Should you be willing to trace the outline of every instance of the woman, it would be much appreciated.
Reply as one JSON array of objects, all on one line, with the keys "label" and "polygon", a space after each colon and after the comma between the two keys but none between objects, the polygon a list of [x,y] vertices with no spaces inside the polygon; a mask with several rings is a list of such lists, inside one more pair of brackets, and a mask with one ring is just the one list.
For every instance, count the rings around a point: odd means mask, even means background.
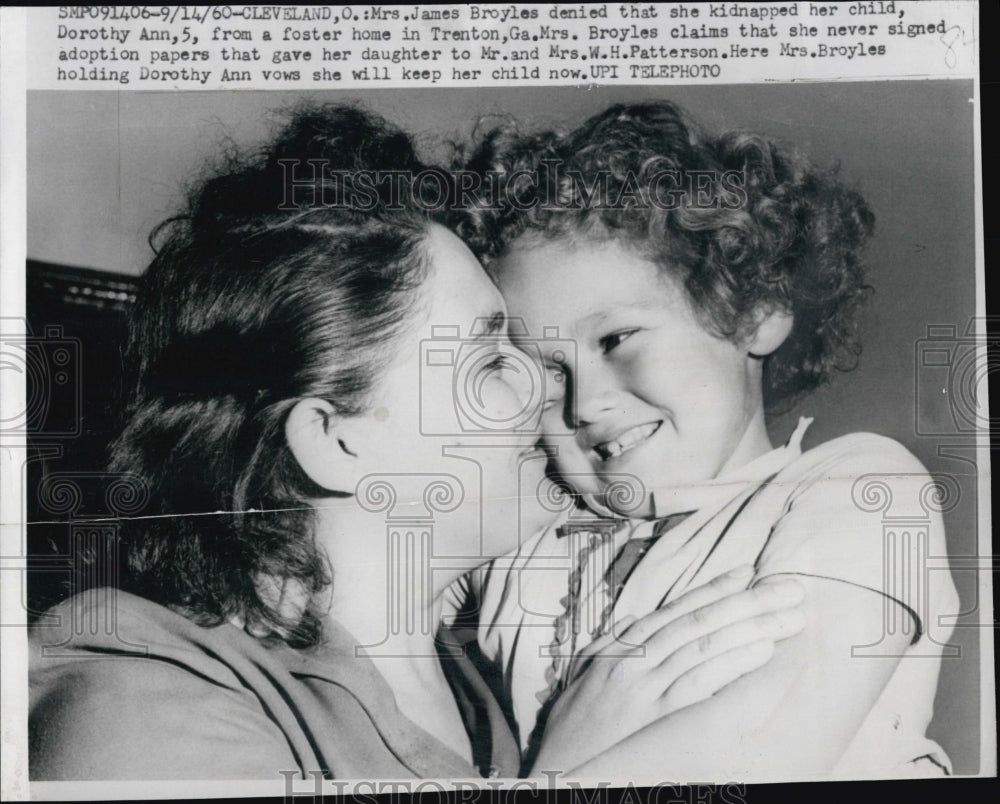
[{"label": "woman", "polygon": [[[134,372],[127,423],[112,450],[111,469],[143,482],[152,506],[122,526],[119,587],[80,594],[53,610],[61,625],[32,631],[30,772],[35,779],[277,778],[283,770],[345,778],[462,777],[527,773],[503,714],[467,659],[435,642],[443,591],[465,571],[517,546],[518,539],[552,517],[543,506],[519,506],[547,482],[535,434],[492,430],[524,409],[524,391],[503,360],[508,350],[503,300],[469,251],[418,202],[442,176],[425,170],[406,135],[356,109],[332,106],[299,108],[283,131],[254,158],[231,161],[196,190],[185,213],[167,222],[135,312],[126,363]],[[636,671],[612,644],[598,645],[577,682],[577,709],[549,722],[549,765],[560,763],[559,745],[574,743],[573,757],[592,756],[609,747],[611,727],[628,732],[704,696],[767,661],[775,635],[789,630],[772,612],[790,605],[748,592],[732,598],[740,578],[727,578],[620,632],[637,651],[665,658],[655,670]],[[474,351],[462,369],[485,427],[469,431],[451,383],[425,383],[425,365],[440,365],[449,348]],[[622,716],[620,703],[639,689],[655,691],[650,705]],[[96,634],[75,626],[84,618],[109,624]]]}]

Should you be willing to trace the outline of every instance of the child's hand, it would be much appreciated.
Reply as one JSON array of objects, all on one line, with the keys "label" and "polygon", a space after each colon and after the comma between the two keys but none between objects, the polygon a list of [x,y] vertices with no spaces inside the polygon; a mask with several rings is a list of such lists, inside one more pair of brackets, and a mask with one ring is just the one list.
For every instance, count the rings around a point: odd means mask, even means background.
[{"label": "child's hand", "polygon": [[551,709],[538,755],[532,773],[551,770],[568,772],[656,720],[709,697],[742,676],[766,664],[772,656],[775,642],[802,630],[806,619],[797,606],[804,598],[803,587],[792,580],[745,589],[753,570],[747,567],[719,577],[638,620],[617,623],[614,633],[600,638],[583,650],[571,669],[571,683]]}]

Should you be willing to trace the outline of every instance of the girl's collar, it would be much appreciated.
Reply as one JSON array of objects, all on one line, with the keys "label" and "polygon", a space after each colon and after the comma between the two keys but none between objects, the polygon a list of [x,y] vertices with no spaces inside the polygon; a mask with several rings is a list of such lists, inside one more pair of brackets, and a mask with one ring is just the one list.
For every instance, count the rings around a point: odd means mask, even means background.
[{"label": "girl's collar", "polygon": [[650,495],[653,511],[650,518],[658,519],[680,513],[695,511],[730,497],[743,485],[762,481],[776,474],[801,456],[802,452],[801,443],[805,433],[812,422],[813,418],[801,417],[795,429],[786,444],[762,455],[748,463],[722,473],[710,481],[680,485],[652,491]]}]

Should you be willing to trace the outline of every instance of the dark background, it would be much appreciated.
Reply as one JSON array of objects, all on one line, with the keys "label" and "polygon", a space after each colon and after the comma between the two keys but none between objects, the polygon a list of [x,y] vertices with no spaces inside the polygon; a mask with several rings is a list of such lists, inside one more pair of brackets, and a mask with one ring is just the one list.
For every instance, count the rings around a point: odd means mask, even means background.
[{"label": "dark background", "polygon": [[[874,431],[902,441],[933,473],[950,475],[958,484],[960,499],[946,517],[953,572],[966,615],[952,640],[962,648],[960,658],[944,660],[931,737],[941,742],[962,774],[979,770],[980,652],[975,571],[956,566],[977,554],[976,441],[966,422],[953,422],[956,395],[984,392],[975,373],[963,373],[970,340],[964,336],[976,312],[973,87],[969,81],[879,82],[687,87],[442,89],[309,93],[321,100],[358,101],[419,136],[430,157],[440,153],[441,139],[462,138],[481,114],[509,112],[530,126],[571,126],[613,102],[665,97],[682,104],[709,129],[746,128],[795,143],[821,164],[840,163],[844,180],[860,188],[875,210],[878,231],[868,253],[875,295],[863,319],[864,352],[857,370],[841,376],[770,425],[776,443],[785,440],[799,415],[815,416],[805,447],[854,431]],[[96,471],[114,412],[121,308],[127,305],[128,279],[140,273],[152,255],[145,238],[152,227],[172,211],[191,172],[216,153],[225,137],[246,145],[264,139],[274,122],[270,111],[302,96],[294,92],[191,93],[35,92],[28,95],[28,205],[28,313],[36,334],[48,323],[61,323],[67,336],[79,338],[82,426],[34,443],[57,445],[62,452],[29,464],[29,516],[36,521],[102,513],[99,489],[71,512],[60,516],[31,496],[48,473]],[[58,596],[64,584],[58,571],[46,574],[66,526],[36,526],[30,538],[37,573],[32,585],[36,609]],[[945,367],[917,368],[922,339],[947,356]],[[53,264],[97,269],[120,275],[120,285],[104,274],[61,273]],[[928,339],[928,326],[951,328],[937,331]]]}]

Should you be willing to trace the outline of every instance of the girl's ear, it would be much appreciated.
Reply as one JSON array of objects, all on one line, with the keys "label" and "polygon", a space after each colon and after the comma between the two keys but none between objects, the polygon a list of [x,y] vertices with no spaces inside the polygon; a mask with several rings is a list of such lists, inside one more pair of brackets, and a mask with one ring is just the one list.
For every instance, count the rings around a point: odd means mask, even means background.
[{"label": "girl's ear", "polygon": [[357,454],[353,447],[357,439],[351,419],[339,416],[331,404],[324,400],[312,398],[298,401],[289,414],[285,426],[286,441],[298,464],[311,480],[319,486],[332,492],[354,493],[357,483],[362,475]]},{"label": "girl's ear", "polygon": [[765,357],[777,350],[790,334],[794,323],[794,316],[789,312],[777,309],[764,313],[760,318],[755,332],[748,344],[748,351],[751,356],[757,358]]}]

